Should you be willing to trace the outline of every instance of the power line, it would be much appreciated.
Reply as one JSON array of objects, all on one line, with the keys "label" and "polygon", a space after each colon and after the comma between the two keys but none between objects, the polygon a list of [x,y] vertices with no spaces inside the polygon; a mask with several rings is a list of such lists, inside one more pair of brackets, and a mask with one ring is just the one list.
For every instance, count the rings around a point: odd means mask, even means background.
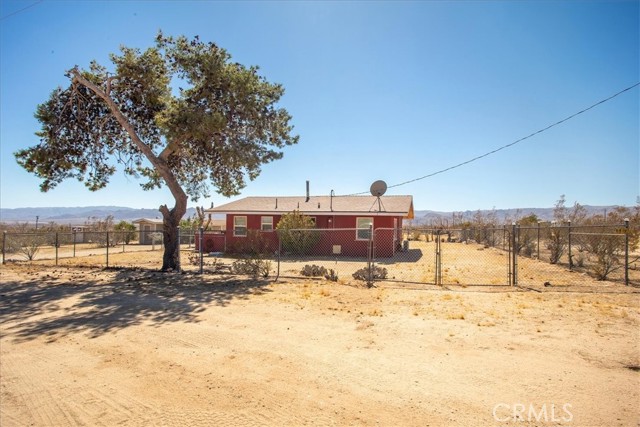
[{"label": "power line", "polygon": [[[571,115],[548,126],[510,143],[458,164],[437,171],[421,177],[416,178],[396,184],[388,186],[387,188],[393,188],[401,186],[425,179],[460,167],[486,157],[513,146],[563,123],[600,105],[636,87],[640,85],[640,81],[606,98],[595,103],[590,106]],[[355,193],[350,195],[358,195],[367,194],[370,192],[366,191],[365,192]]]},{"label": "power line", "polygon": [[4,20],[8,18],[24,11],[43,2],[45,0],[39,0],[23,8],[8,14],[0,18],[0,21]]}]

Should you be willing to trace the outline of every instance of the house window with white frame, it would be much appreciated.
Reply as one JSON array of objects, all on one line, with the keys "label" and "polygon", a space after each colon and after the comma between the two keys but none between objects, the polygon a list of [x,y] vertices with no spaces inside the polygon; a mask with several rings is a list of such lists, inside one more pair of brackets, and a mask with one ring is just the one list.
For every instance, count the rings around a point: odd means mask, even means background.
[{"label": "house window with white frame", "polygon": [[261,230],[266,232],[270,232],[273,231],[273,217],[271,216],[262,216],[261,219]]},{"label": "house window with white frame", "polygon": [[356,229],[357,227],[356,236],[356,240],[369,240],[371,236],[370,233],[370,229],[373,225],[373,217],[356,217]]},{"label": "house window with white frame", "polygon": [[234,236],[239,237],[246,237],[247,235],[247,217],[245,216],[234,216],[234,225],[233,232]]}]

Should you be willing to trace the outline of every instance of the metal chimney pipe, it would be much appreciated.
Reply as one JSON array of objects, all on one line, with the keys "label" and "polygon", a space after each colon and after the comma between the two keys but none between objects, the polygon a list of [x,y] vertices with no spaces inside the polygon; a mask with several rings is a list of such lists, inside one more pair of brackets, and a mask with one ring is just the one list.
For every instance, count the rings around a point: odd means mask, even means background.
[{"label": "metal chimney pipe", "polygon": [[310,183],[308,179],[306,182],[306,198],[305,202],[309,202],[310,196],[310,190],[309,192]]}]

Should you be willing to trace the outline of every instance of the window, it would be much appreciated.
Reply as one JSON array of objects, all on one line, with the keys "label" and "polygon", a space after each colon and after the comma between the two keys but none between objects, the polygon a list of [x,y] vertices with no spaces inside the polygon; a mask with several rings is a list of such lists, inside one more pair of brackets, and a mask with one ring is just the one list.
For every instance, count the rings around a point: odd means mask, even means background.
[{"label": "window", "polygon": [[273,231],[273,217],[269,216],[262,216],[261,219],[261,229],[262,231],[266,231],[268,232]]},{"label": "window", "polygon": [[247,217],[245,216],[235,216],[234,219],[234,236],[244,237],[247,236]]},{"label": "window", "polygon": [[356,240],[369,240],[371,236],[370,235],[370,227],[373,226],[373,217],[357,217],[356,220],[356,225],[357,229],[356,234]]}]

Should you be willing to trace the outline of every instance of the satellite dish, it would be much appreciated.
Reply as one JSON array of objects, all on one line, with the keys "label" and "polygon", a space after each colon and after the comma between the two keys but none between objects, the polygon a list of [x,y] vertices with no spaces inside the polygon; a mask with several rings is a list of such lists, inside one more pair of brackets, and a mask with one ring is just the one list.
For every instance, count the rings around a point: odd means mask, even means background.
[{"label": "satellite dish", "polygon": [[387,185],[384,181],[380,180],[378,180],[373,183],[370,188],[370,191],[373,196],[380,197],[385,194],[385,193],[387,189]]}]

